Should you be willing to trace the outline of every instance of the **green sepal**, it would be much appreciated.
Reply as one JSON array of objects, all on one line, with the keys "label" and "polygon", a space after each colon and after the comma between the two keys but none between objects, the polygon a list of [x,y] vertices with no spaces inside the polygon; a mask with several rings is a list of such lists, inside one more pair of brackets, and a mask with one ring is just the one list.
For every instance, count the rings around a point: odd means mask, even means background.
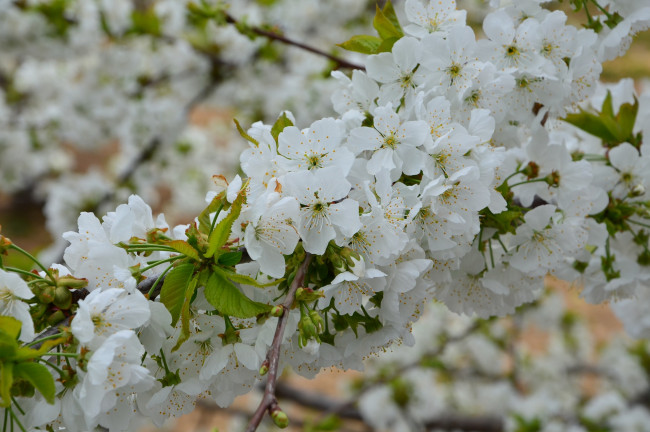
[{"label": "green sepal", "polygon": [[276,121],[273,125],[271,130],[271,134],[276,142],[277,144],[279,135],[287,126],[293,126],[293,122],[287,117],[286,112],[283,112]]},{"label": "green sepal", "polygon": [[214,256],[216,252],[218,257],[222,252],[217,253],[227,241],[231,233],[233,224],[240,214],[246,195],[244,186],[240,191],[237,197],[230,207],[230,213],[225,218],[220,221],[210,234],[208,241],[208,248],[205,254],[206,259]]},{"label": "green sepal", "polygon": [[24,363],[19,363],[14,366],[14,373],[15,377],[24,379],[34,386],[43,396],[49,404],[53,404],[56,391],[54,379],[48,368],[41,364],[32,362],[22,362]]},{"label": "green sepal", "polygon": [[175,326],[179,318],[184,301],[185,294],[195,269],[194,265],[190,263],[183,263],[171,270],[166,276],[161,289],[160,299],[172,316],[172,326]]},{"label": "green sepal", "polygon": [[230,281],[225,277],[221,271],[215,271],[210,277],[205,287],[205,296],[209,303],[222,314],[239,318],[251,318],[268,312],[272,306],[262,303],[256,302],[250,299],[245,295]]},{"label": "green sepal", "polygon": [[381,39],[375,36],[365,35],[359,35],[351,37],[348,41],[336,45],[348,51],[358,52],[364,54],[374,54],[378,52],[378,50],[382,43]]},{"label": "green sepal", "polygon": [[245,139],[257,147],[259,146],[259,142],[248,134],[241,126],[237,119],[233,119],[233,120],[240,135]]}]

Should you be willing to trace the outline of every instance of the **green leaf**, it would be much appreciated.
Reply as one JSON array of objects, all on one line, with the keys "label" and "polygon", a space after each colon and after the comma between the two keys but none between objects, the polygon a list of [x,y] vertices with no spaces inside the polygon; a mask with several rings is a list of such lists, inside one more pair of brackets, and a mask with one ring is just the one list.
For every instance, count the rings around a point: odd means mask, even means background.
[{"label": "green leaf", "polygon": [[620,106],[617,120],[621,134],[622,141],[633,143],[635,140],[633,131],[639,107],[638,101],[635,97],[635,101],[633,105],[627,103]]},{"label": "green leaf", "polygon": [[4,362],[0,364],[0,407],[9,407],[11,403],[11,387],[13,384],[14,377],[13,376],[13,371],[14,363],[10,362]]},{"label": "green leaf", "polygon": [[231,267],[237,265],[241,261],[242,255],[242,251],[237,251],[233,252],[229,252],[222,254],[224,255],[219,256],[218,263],[222,265]]},{"label": "green leaf", "polygon": [[249,285],[259,288],[267,287],[276,285],[285,279],[274,280],[265,284],[261,284],[256,280],[248,276],[240,274],[224,269],[225,268],[214,267],[214,271],[220,273],[220,275],[229,279],[233,282],[242,284]]},{"label": "green leaf", "polygon": [[172,325],[175,326],[179,318],[185,295],[185,293],[195,269],[194,265],[190,263],[185,263],[179,265],[170,271],[166,276],[161,290],[160,297],[161,302],[166,306],[172,316]]},{"label": "green leaf", "polygon": [[176,351],[190,336],[190,306],[198,283],[199,277],[194,277],[191,281],[188,286],[188,288],[185,292],[184,300],[181,309],[180,313],[181,325],[181,332],[178,339],[176,344],[171,351]]},{"label": "green leaf", "polygon": [[169,246],[181,253],[199,262],[201,259],[197,250],[193,248],[190,244],[185,241],[179,240],[174,240],[169,242],[165,242],[165,245]]},{"label": "green leaf", "polygon": [[54,379],[48,368],[41,364],[32,362],[17,363],[14,368],[14,374],[17,378],[21,378],[31,383],[44,397],[49,404],[53,404],[56,391]]},{"label": "green leaf", "polygon": [[366,54],[375,54],[382,43],[381,39],[375,36],[365,35],[358,35],[354,36],[347,41],[336,45],[346,50]]},{"label": "green leaf", "polygon": [[601,108],[601,114],[605,116],[610,118],[614,118],[613,104],[613,100],[611,92],[608,89],[606,97],[603,102],[603,104]]},{"label": "green leaf", "polygon": [[242,189],[233,203],[230,208],[230,213],[225,218],[220,221],[211,233],[208,240],[208,248],[205,257],[210,258],[219,250],[224,246],[231,233],[233,224],[240,214],[243,203],[245,199],[245,189],[243,186]]},{"label": "green leaf", "polygon": [[215,217],[217,217],[220,211],[223,207],[226,199],[226,193],[227,192],[223,191],[213,198],[209,205],[201,212],[198,218],[199,220],[199,231],[207,235],[210,233],[210,229],[212,226],[212,222],[209,216],[213,213],[216,213]]},{"label": "green leaf", "polygon": [[293,122],[287,117],[285,111],[278,118],[272,127],[271,133],[277,144],[279,134],[283,131],[285,127],[289,126],[293,126]]},{"label": "green leaf", "polygon": [[[393,24],[392,20],[387,17],[379,6],[376,6],[376,12],[375,16],[373,20],[373,26],[377,31],[379,35],[382,40],[393,38],[400,38],[404,35],[398,22],[398,28]],[[394,13],[394,10],[391,11]]]},{"label": "green leaf", "polygon": [[581,112],[576,114],[568,114],[563,120],[581,129],[590,134],[602,139],[603,140],[608,143],[616,142],[616,137],[604,123],[601,118],[597,115],[581,110]]},{"label": "green leaf", "polygon": [[240,135],[245,139],[257,147],[259,146],[259,142],[248,134],[241,126],[237,119],[233,119],[233,120]]},{"label": "green leaf", "polygon": [[205,287],[205,297],[221,314],[241,318],[251,318],[269,311],[272,306],[254,301],[245,296],[236,286],[222,275],[221,272],[214,272],[210,277]]},{"label": "green leaf", "polygon": [[401,35],[400,37],[404,35],[396,13],[391,1],[388,0],[382,9],[383,14],[400,33]]},{"label": "green leaf", "polygon": [[377,49],[376,53],[387,52],[391,52],[393,45],[401,38],[395,37],[394,37],[383,40],[381,44]]},{"label": "green leaf", "polygon": [[15,358],[19,345],[15,338],[12,337],[5,333],[0,332],[0,360],[10,360]]},{"label": "green leaf", "polygon": [[22,325],[21,321],[9,316],[0,316],[0,333],[4,333],[10,338],[15,340],[19,337]]}]

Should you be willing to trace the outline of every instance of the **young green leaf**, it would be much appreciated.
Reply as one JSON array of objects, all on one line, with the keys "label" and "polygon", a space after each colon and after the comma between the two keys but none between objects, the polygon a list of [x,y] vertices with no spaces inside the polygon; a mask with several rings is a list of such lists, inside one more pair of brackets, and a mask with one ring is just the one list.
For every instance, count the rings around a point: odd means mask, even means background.
[{"label": "young green leaf", "polygon": [[4,333],[10,338],[15,340],[19,337],[22,325],[21,321],[9,316],[0,316],[0,333]]},{"label": "young green leaf", "polygon": [[375,36],[365,35],[358,35],[354,36],[347,41],[336,45],[342,48],[349,51],[358,52],[364,54],[375,54],[382,43],[381,39]]},{"label": "young green leaf", "polygon": [[231,267],[237,265],[241,261],[242,255],[242,251],[236,251],[234,252],[228,252],[223,254],[219,256],[218,263],[224,266]]},{"label": "young green leaf", "polygon": [[400,33],[400,37],[404,35],[396,13],[391,1],[388,0],[382,9],[383,14]]},{"label": "young green leaf", "polygon": [[278,118],[272,127],[271,133],[277,144],[279,134],[283,131],[285,127],[289,126],[293,126],[293,122],[287,117],[285,111]]},{"label": "young green leaf", "polygon": [[384,13],[377,5],[376,7],[376,12],[375,16],[373,20],[373,26],[377,31],[379,35],[382,40],[393,38],[400,38],[404,35],[400,27],[396,27],[391,20]]},{"label": "young green leaf", "polygon": [[261,284],[256,280],[248,276],[239,274],[225,269],[224,268],[214,267],[214,271],[220,273],[220,275],[229,279],[233,282],[253,286],[259,288],[267,287],[276,285],[285,279],[280,279],[274,280],[265,284]]},{"label": "young green leaf", "polygon": [[223,219],[219,222],[210,235],[208,241],[209,245],[205,256],[208,258],[212,257],[227,241],[231,233],[233,224],[240,214],[243,203],[245,199],[245,194],[244,189],[242,189],[230,208],[230,213]]},{"label": "young green leaf", "polygon": [[172,325],[174,326],[178,320],[184,300],[187,287],[194,272],[194,265],[190,263],[185,263],[179,265],[170,271],[166,276],[161,290],[160,299],[169,311],[172,316]]},{"label": "young green leaf", "polygon": [[11,387],[13,383],[14,379],[13,373],[14,363],[12,362],[0,362],[0,407],[9,407],[11,404]]},{"label": "young green leaf", "polygon": [[251,318],[263,313],[268,312],[272,306],[254,301],[245,296],[241,291],[220,272],[214,272],[210,277],[205,287],[205,297],[221,314],[241,318]]},{"label": "young green leaf", "polygon": [[49,404],[54,404],[54,399],[56,391],[54,379],[47,367],[41,364],[32,362],[23,362],[15,365],[14,370],[15,377],[24,379],[33,385],[43,396]]},{"label": "young green leaf", "polygon": [[209,205],[201,212],[198,218],[199,220],[199,231],[206,235],[210,235],[210,229],[212,226],[212,222],[210,218],[210,214],[216,213],[215,218],[223,207],[226,199],[226,195],[225,191],[219,194],[213,198]]},{"label": "young green leaf", "polygon": [[240,135],[245,139],[257,147],[259,146],[259,142],[248,134],[241,126],[237,119],[233,119],[233,120]]},{"label": "young green leaf", "polygon": [[185,292],[184,300],[180,311],[181,327],[181,332],[178,339],[176,344],[171,351],[175,351],[190,337],[190,325],[189,321],[190,317],[190,306],[198,283],[199,277],[194,277],[190,282]]},{"label": "young green leaf", "polygon": [[185,241],[179,240],[173,240],[164,244],[171,247],[177,251],[197,261],[201,261],[198,251]]}]

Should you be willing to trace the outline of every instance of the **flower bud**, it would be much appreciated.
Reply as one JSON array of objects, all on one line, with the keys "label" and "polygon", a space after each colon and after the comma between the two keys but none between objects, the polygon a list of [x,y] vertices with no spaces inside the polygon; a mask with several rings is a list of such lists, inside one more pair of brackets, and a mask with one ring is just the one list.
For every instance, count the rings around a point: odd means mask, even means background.
[{"label": "flower bud", "polygon": [[303,287],[297,289],[295,297],[296,301],[307,302],[312,302],[320,298],[324,297],[324,293],[321,291],[315,291],[310,288],[301,288]]},{"label": "flower bud", "polygon": [[309,312],[309,317],[313,323],[316,327],[318,333],[322,333],[324,329],[324,322],[318,311],[314,310],[313,310]]},{"label": "flower bud", "polygon": [[260,365],[259,372],[260,376],[263,376],[267,374],[269,370],[269,364],[268,360],[264,360],[264,361],[261,366]]},{"label": "flower bud", "polygon": [[58,278],[57,283],[58,286],[63,286],[67,287],[71,289],[78,289],[85,288],[88,284],[88,280],[85,278],[76,278],[70,275],[66,275]]},{"label": "flower bud", "polygon": [[280,428],[284,428],[288,427],[289,423],[289,420],[287,414],[278,408],[275,408],[271,413],[271,417],[276,426]]},{"label": "flower bud", "polygon": [[65,319],[65,315],[62,310],[58,310],[53,313],[47,318],[47,323],[52,326],[64,320]]},{"label": "flower bud", "polygon": [[307,339],[314,338],[318,336],[318,332],[317,328],[314,324],[311,319],[308,315],[304,315],[300,320],[298,326],[301,336],[303,336]]},{"label": "flower bud", "polygon": [[284,312],[284,307],[281,305],[277,305],[273,307],[270,312],[271,316],[278,317],[278,318],[282,316]]},{"label": "flower bud", "polygon": [[645,194],[645,187],[642,185],[644,184],[636,184],[631,190],[629,194],[630,197],[637,197]]},{"label": "flower bud", "polygon": [[71,305],[72,301],[72,294],[68,288],[64,286],[58,286],[54,293],[54,299],[53,301],[54,305],[62,309],[69,309]]},{"label": "flower bud", "polygon": [[38,298],[39,302],[43,303],[48,304],[53,302],[55,297],[55,289],[53,286],[47,285],[49,286],[44,287],[40,293],[38,294]]}]

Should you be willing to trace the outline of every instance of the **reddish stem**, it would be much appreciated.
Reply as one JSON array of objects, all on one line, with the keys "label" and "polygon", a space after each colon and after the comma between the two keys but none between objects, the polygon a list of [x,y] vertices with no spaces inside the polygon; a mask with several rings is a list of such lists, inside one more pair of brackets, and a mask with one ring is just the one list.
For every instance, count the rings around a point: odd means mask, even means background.
[{"label": "reddish stem", "polygon": [[311,260],[312,255],[307,252],[305,258],[297,272],[282,304],[283,310],[283,314],[279,317],[273,341],[266,357],[269,367],[267,381],[262,399],[258,407],[247,425],[246,432],[254,432],[261,422],[267,410],[270,415],[273,408],[278,409],[278,403],[275,394],[278,375],[278,370],[281,345],[291,306],[292,306],[297,289],[303,284],[309,264]]}]

